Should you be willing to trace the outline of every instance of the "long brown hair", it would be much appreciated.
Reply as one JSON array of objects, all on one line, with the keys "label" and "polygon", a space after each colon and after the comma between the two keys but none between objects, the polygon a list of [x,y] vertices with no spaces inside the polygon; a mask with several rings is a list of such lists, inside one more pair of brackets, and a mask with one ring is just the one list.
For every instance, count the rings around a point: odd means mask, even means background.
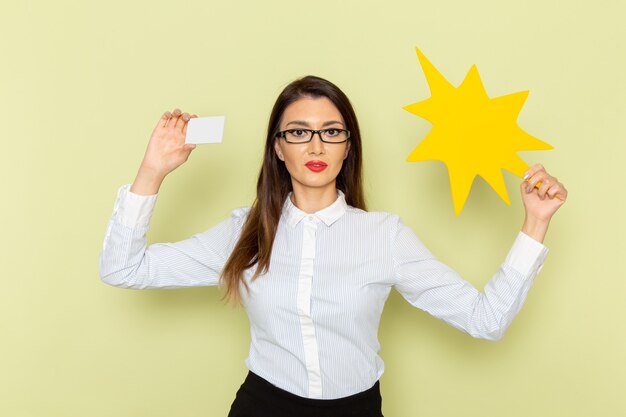
[{"label": "long brown hair", "polygon": [[256,269],[252,277],[253,280],[269,270],[272,248],[284,202],[292,189],[291,177],[284,163],[277,157],[274,146],[283,113],[289,105],[304,97],[318,98],[326,97],[335,105],[343,117],[346,127],[350,132],[350,148],[348,154],[336,179],[336,187],[344,193],[348,205],[365,210],[365,205],[362,187],[362,153],[360,132],[356,116],[348,97],[336,86],[327,80],[313,76],[306,76],[287,85],[276,100],[270,116],[262,166],[257,183],[257,195],[242,229],[241,235],[227,261],[221,275],[222,282],[226,287],[225,298],[237,302],[241,301],[240,286],[242,282],[247,290],[248,286],[244,278],[244,271],[256,265]]}]

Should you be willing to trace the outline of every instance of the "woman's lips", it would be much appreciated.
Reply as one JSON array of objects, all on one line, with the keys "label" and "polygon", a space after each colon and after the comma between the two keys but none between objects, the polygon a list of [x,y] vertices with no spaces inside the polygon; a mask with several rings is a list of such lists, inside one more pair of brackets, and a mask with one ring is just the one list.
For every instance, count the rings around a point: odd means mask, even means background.
[{"label": "woman's lips", "polygon": [[322,161],[312,160],[313,161],[308,161],[305,165],[306,167],[315,172],[320,172],[327,168],[328,165],[326,163]]}]

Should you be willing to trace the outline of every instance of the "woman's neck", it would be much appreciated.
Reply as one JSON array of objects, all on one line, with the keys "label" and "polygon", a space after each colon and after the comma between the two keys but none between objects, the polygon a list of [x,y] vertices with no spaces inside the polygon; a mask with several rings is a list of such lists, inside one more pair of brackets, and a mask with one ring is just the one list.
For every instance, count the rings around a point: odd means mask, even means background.
[{"label": "woman's neck", "polygon": [[299,209],[306,213],[314,213],[327,207],[334,203],[337,199],[337,193],[334,183],[332,186],[316,188],[308,187],[299,187],[294,183],[291,199],[292,203]]}]

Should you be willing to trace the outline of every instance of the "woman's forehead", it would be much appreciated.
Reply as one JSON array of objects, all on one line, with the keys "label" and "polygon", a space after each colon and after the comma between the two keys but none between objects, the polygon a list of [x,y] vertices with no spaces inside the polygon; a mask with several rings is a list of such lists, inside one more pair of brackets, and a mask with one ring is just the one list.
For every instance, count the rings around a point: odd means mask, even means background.
[{"label": "woman's forehead", "polygon": [[286,107],[283,113],[281,120],[282,124],[301,122],[300,124],[327,124],[330,122],[344,123],[343,118],[337,107],[328,98],[324,97],[313,98],[311,97],[303,97]]}]

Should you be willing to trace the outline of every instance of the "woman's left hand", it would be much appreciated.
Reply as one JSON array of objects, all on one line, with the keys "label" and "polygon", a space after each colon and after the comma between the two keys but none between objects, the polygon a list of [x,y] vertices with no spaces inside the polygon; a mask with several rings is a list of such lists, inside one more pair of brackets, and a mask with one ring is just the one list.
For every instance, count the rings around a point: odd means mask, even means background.
[{"label": "woman's left hand", "polygon": [[[535,164],[527,171],[524,182],[520,185],[522,197],[526,213],[526,218],[524,224],[523,231],[539,241],[543,241],[549,222],[556,211],[565,203],[568,193],[564,185],[555,178],[547,173],[544,167],[540,164]],[[540,183],[538,187],[535,186]]]}]

